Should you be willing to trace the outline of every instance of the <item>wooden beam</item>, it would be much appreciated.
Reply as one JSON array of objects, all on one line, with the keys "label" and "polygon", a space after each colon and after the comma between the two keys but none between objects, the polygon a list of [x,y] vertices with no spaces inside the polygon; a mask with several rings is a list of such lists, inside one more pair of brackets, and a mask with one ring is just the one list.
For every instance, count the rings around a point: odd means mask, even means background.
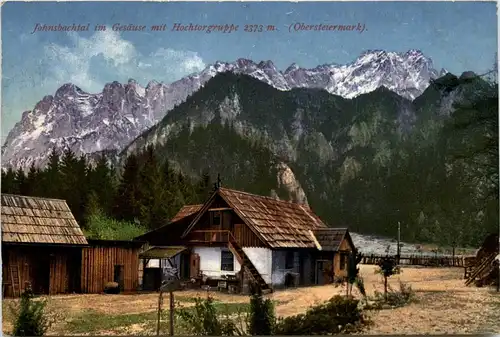
[{"label": "wooden beam", "polygon": [[207,210],[211,212],[216,211],[230,211],[233,209],[231,208],[226,207],[223,207],[219,208],[211,208]]}]

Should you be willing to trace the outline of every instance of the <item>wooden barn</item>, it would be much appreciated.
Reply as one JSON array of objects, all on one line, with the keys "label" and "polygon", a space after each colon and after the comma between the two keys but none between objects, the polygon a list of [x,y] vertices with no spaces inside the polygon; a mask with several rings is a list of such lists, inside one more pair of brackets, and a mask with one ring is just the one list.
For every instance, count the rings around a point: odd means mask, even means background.
[{"label": "wooden barn", "polygon": [[36,294],[97,293],[103,292],[105,284],[109,282],[117,282],[123,292],[136,291],[139,285],[138,264],[138,254],[144,242],[136,241],[94,240],[86,239],[70,210],[66,202],[62,200],[2,194],[1,203],[3,295],[7,297],[17,297],[24,291],[26,282],[30,283]]},{"label": "wooden barn", "polygon": [[89,244],[65,201],[61,200],[2,194],[1,199],[2,259],[2,271],[3,295],[7,297],[18,296],[24,291],[26,282],[30,283],[35,294],[55,294],[73,292],[78,292],[80,288],[80,264],[82,247]]},{"label": "wooden barn", "polygon": [[249,280],[258,283],[264,291],[288,286],[325,284],[346,276],[347,257],[355,248],[348,230],[344,228],[329,228],[314,213],[309,206],[224,188],[218,188],[204,205],[188,205],[182,208],[172,222],[154,231],[145,234],[138,238],[148,242],[152,254],[148,255],[148,251],[141,253],[143,258],[154,258],[166,261],[160,268],[176,267],[181,279],[190,279],[203,278],[215,281],[223,288],[233,283],[238,286],[240,291],[246,291]]},{"label": "wooden barn", "polygon": [[96,240],[92,239],[88,239],[89,246],[83,248],[82,253],[81,276],[81,293],[98,293],[102,292],[106,283],[111,282],[115,282],[119,284],[121,292],[132,292],[138,290],[139,284],[139,253],[143,244],[139,241]]}]

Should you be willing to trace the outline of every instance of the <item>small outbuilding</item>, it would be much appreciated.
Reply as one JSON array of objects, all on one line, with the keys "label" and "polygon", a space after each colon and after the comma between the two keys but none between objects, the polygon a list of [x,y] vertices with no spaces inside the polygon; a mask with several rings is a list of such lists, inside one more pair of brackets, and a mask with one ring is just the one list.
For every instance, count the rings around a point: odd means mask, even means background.
[{"label": "small outbuilding", "polygon": [[3,293],[4,297],[20,296],[29,281],[35,294],[52,294],[78,292],[80,288],[80,266],[82,247],[87,246],[88,243],[66,202],[63,200],[2,194],[1,199],[2,280],[3,286]]},{"label": "small outbuilding", "polygon": [[48,295],[75,293],[102,293],[107,282],[117,282],[123,292],[137,291],[139,284],[139,253],[144,242],[138,241],[127,241],[87,239],[75,219],[67,204],[64,200],[15,195],[1,194],[2,259],[2,280],[4,297],[18,297],[25,290],[26,284],[30,284],[35,294]]}]

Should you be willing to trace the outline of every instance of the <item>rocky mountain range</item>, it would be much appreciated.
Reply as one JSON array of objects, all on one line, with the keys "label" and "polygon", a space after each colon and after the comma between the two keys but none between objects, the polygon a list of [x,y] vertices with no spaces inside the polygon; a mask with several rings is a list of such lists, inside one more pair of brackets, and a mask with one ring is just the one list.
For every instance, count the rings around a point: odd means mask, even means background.
[{"label": "rocky mountain range", "polygon": [[169,84],[151,81],[144,88],[132,79],[125,84],[114,82],[106,84],[101,93],[91,94],[84,91],[75,84],[65,84],[58,89],[55,94],[46,96],[36,104],[33,110],[24,112],[21,119],[9,133],[2,148],[2,166],[28,168],[31,164],[42,165],[46,162],[49,151],[53,146],[60,148],[69,148],[77,154],[91,154],[103,151],[120,151],[145,131],[154,126],[174,108],[184,102],[217,74],[226,72],[248,75],[281,91],[287,91],[297,88],[323,89],[327,93],[338,95],[345,98],[353,98],[384,87],[409,100],[416,99],[428,86],[430,81],[446,74],[445,70],[438,71],[433,68],[432,60],[416,49],[403,53],[380,51],[367,51],[350,64],[342,65],[332,64],[322,65],[312,69],[305,69],[293,64],[284,71],[279,71],[271,61],[264,61],[257,63],[247,59],[239,59],[233,63],[220,62],[210,65],[200,72],[188,76]]},{"label": "rocky mountain range", "polygon": [[[432,81],[430,86],[414,100],[403,97],[383,86],[373,91],[351,98],[344,98],[321,89],[303,88],[280,90],[251,76],[225,72],[214,77],[185,101],[169,112],[162,120],[135,139],[120,154],[121,168],[131,154],[139,154],[152,145],[157,158],[168,161],[186,174],[197,177],[207,172],[213,178],[219,173],[225,186],[263,195],[274,195],[282,199],[308,203],[319,216],[333,226],[341,226],[347,222],[355,232],[392,235],[395,222],[405,223],[404,231],[410,240],[430,240],[437,234],[445,241],[452,238],[447,218],[450,214],[436,206],[435,200],[441,200],[440,207],[447,202],[452,209],[470,208],[473,192],[457,182],[459,170],[450,158],[452,154],[447,143],[455,141],[444,127],[453,117],[456,106],[467,93],[479,92],[486,83],[477,77],[466,73],[459,77],[449,74]],[[466,224],[479,218],[464,212],[469,218],[461,220],[461,235],[474,241],[482,234]]]}]

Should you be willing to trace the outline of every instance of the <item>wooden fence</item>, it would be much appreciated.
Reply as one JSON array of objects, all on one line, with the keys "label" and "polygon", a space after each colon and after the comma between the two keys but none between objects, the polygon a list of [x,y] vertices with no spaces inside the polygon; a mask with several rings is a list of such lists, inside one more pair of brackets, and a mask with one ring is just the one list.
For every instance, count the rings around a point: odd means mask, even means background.
[{"label": "wooden fence", "polygon": [[[404,256],[399,256],[399,265],[405,265],[437,267],[467,267],[474,264],[475,256],[432,256],[410,255]],[[364,255],[361,264],[378,265],[381,260],[387,256],[383,255],[378,255],[373,254],[369,255]],[[396,258],[395,255],[391,257]]]}]

